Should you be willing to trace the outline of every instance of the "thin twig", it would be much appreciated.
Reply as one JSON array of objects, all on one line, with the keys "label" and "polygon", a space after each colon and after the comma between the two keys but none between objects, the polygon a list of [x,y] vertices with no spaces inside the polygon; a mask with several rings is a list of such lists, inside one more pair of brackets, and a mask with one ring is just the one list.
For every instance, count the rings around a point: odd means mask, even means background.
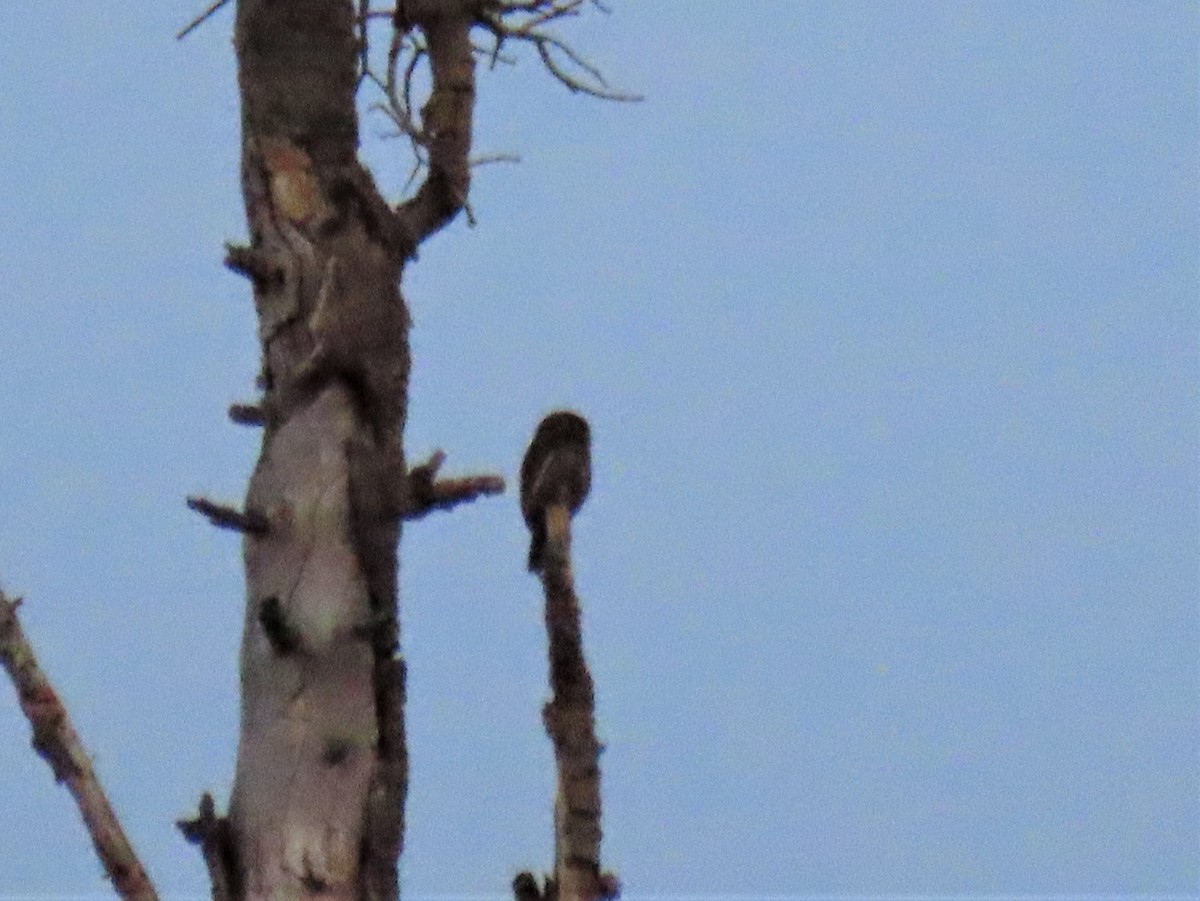
[{"label": "thin twig", "polygon": [[202,24],[224,6],[228,4],[231,0],[216,0],[210,6],[176,35],[176,40],[181,40]]},{"label": "thin twig", "polygon": [[[509,3],[483,13],[477,22],[491,32],[495,40],[493,57],[497,56],[504,41],[510,39],[527,42],[534,45],[545,68],[561,83],[571,91],[620,102],[637,102],[643,99],[641,95],[613,90],[608,85],[599,69],[558,36],[544,29],[546,25],[561,19],[578,16],[583,0],[532,0],[532,2]],[[587,77],[581,78],[567,71],[554,57],[552,50],[562,54]],[[602,4],[594,3],[601,12],[608,12]]]},{"label": "thin twig", "polygon": [[475,167],[499,163],[509,163],[520,164],[521,158],[518,154],[503,152],[485,154],[469,158],[469,165]]},{"label": "thin twig", "polygon": [[496,40],[494,45],[491,49],[473,43],[472,48],[475,55],[486,58],[489,62],[489,68],[494,68],[497,63],[502,63],[509,66],[515,66],[516,62],[515,57],[501,55],[499,52],[500,46],[499,40]]},{"label": "thin twig", "polygon": [[74,798],[98,856],[118,894],[128,901],[156,901],[157,894],[123,830],[93,770],[90,758],[73,726],[60,699],[41,669],[16,615],[21,599],[10,600],[0,591],[0,659],[16,689],[21,707],[32,728],[34,748],[49,764],[57,781],[65,784]]}]

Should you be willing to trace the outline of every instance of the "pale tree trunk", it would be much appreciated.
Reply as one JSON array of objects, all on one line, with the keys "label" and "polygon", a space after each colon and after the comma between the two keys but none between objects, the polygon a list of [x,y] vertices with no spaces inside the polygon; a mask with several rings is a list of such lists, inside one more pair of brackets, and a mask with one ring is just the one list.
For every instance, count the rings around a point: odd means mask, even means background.
[{"label": "pale tree trunk", "polygon": [[397,655],[396,551],[401,519],[409,508],[402,440],[409,366],[408,315],[397,285],[418,242],[454,215],[465,197],[474,83],[468,17],[452,4],[426,4],[411,21],[425,33],[435,81],[424,124],[432,137],[429,178],[412,201],[390,210],[356,158],[358,135],[355,98],[359,53],[354,6],[347,0],[240,0],[235,34],[243,114],[243,181],[250,245],[231,249],[230,264],[252,277],[263,357],[263,446],[246,496],[245,515],[253,518],[244,540],[247,595],[242,654],[242,723],[227,837],[232,893],[250,899],[319,896],[326,898],[393,898],[407,774],[403,724],[404,667]]}]

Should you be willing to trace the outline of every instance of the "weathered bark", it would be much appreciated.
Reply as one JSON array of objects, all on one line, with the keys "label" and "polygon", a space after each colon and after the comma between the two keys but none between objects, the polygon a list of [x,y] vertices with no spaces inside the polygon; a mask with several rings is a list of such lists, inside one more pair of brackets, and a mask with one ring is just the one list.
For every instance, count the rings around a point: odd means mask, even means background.
[{"label": "weathered bark", "polygon": [[583,654],[580,610],[570,563],[570,509],[565,505],[553,505],[546,510],[547,543],[542,577],[546,601],[545,616],[548,639],[550,681],[553,695],[543,710],[544,724],[554,746],[557,780],[554,808],[555,840],[554,878],[558,901],[590,901],[615,895],[615,880],[600,871],[601,803],[599,757],[602,749],[594,730],[594,685]]},{"label": "weathered bark", "polygon": [[243,185],[251,247],[234,259],[253,278],[263,360],[264,443],[245,500],[245,513],[266,519],[266,533],[244,538],[247,595],[242,654],[242,721],[235,780],[229,814],[235,894],[250,898],[394,898],[406,764],[402,723],[403,665],[396,657],[396,549],[404,500],[403,428],[408,370],[408,316],[398,287],[403,261],[411,250],[396,237],[397,224],[356,159],[358,134],[355,104],[357,46],[352,4],[346,0],[240,0],[236,28],[243,129]]},{"label": "weathered bark", "polygon": [[[398,656],[397,551],[401,521],[501,487],[488,477],[433,484],[440,456],[408,473],[401,439],[407,403],[409,317],[398,287],[403,268],[421,242],[449,222],[467,202],[474,89],[471,25],[481,22],[497,37],[534,41],[549,69],[563,79],[547,56],[547,46],[565,46],[538,30],[539,24],[573,13],[578,3],[502,6],[492,0],[402,0],[392,22],[398,36],[419,28],[431,73],[431,92],[420,112],[419,141],[425,151],[426,177],[411,199],[391,209],[356,159],[358,128],[354,102],[360,58],[353,0],[239,0],[235,35],[242,102],[244,192],[250,243],[228,249],[227,265],[252,281],[262,347],[262,402],[230,410],[236,421],[264,426],[263,447],[241,512],[196,502],[211,519],[243,531],[247,594],[242,654],[242,721],[235,782],[227,825],[201,817],[208,859],[229,868],[220,890],[235,898],[394,899],[408,773],[403,720],[405,666]],[[560,559],[545,572],[554,698],[544,713],[559,765],[555,875],[563,899],[611,896],[616,883],[599,873],[599,745],[594,736],[592,689],[580,647],[579,616],[568,565]],[[531,17],[519,28],[503,24],[505,11]]]},{"label": "weathered bark", "polygon": [[242,102],[243,182],[250,246],[229,248],[227,264],[252,280],[262,348],[262,401],[244,421],[261,421],[265,435],[243,514],[266,529],[247,532],[244,542],[247,594],[242,653],[242,723],[228,831],[229,893],[247,898],[395,899],[407,774],[403,716],[405,668],[398,655],[397,548],[402,517],[501,488],[487,478],[432,491],[419,476],[411,503],[401,438],[407,402],[409,316],[398,288],[403,266],[421,241],[450,221],[466,201],[474,85],[469,30],[477,3],[419,3],[396,28],[423,30],[432,73],[432,91],[422,115],[429,140],[427,179],[411,200],[392,210],[356,158],[358,131],[355,103],[359,51],[352,0],[239,0],[235,35]]}]

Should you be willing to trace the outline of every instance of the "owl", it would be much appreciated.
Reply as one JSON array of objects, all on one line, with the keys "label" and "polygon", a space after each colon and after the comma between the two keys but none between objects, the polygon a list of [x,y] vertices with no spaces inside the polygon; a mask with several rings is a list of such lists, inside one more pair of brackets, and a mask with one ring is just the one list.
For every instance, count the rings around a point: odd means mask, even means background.
[{"label": "owl", "polygon": [[578,511],[588,494],[591,477],[590,448],[590,428],[584,418],[571,411],[556,411],[546,416],[538,426],[524,457],[521,468],[520,501],[523,516],[531,534],[528,568],[531,572],[541,572],[547,538],[546,509],[555,505],[565,505],[572,515]]}]

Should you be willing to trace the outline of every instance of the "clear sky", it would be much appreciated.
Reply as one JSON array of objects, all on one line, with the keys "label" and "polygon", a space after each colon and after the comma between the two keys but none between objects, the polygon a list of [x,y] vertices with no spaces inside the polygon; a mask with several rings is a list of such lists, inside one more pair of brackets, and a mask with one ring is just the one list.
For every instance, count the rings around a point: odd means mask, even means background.
[{"label": "clear sky", "polygon": [[[1198,490],[1199,6],[1189,3],[612,2],[614,14],[577,21],[566,31],[619,85],[646,94],[643,105],[604,104],[566,93],[525,53],[519,69],[480,74],[477,150],[520,152],[522,164],[479,169],[472,196],[478,227],[460,221],[425,245],[403,285],[416,322],[408,447],[416,457],[444,447],[450,471],[515,471],[540,415],[565,404],[589,416],[595,437],[594,493],[576,522],[577,571],[604,740],[605,856],[633,899],[670,896],[1154,894],[1182,898],[1200,894],[1200,494]],[[159,888],[180,899],[207,891],[201,859],[172,828],[206,789],[227,800],[237,738],[237,654],[243,606],[239,542],[184,509],[185,493],[240,500],[260,436],[225,421],[227,403],[252,399],[258,347],[248,285],[221,269],[222,242],[245,236],[238,182],[238,111],[228,9],[180,45],[172,36],[205,2],[0,3],[0,286],[0,583],[27,598],[22,618]],[[404,644],[410,667],[412,783],[403,882],[406,898],[502,896],[514,871],[550,864],[551,751],[538,715],[547,691],[538,583],[523,571],[526,534],[513,494],[407,527],[401,550]],[[106,888],[67,793],[33,754],[10,687],[0,686],[0,896],[103,896]],[[395,190],[410,166],[405,144],[377,141],[386,123],[365,120],[366,155]]]}]

